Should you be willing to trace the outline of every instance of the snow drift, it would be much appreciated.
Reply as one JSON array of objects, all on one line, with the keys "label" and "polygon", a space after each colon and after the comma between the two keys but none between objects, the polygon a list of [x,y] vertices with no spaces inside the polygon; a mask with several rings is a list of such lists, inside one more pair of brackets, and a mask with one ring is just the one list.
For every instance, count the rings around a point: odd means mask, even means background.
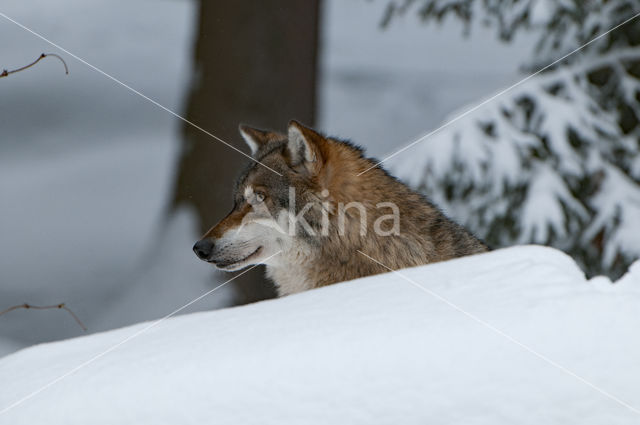
[{"label": "snow drift", "polygon": [[640,403],[640,314],[640,263],[615,285],[605,278],[585,279],[582,272],[568,256],[551,248],[523,246],[456,260],[348,282],[276,300],[236,308],[179,316],[159,323],[14,407],[6,408],[149,325],[144,324],[80,338],[28,348],[0,360],[0,424],[142,424],[256,423],[449,424],[611,424],[638,423]]}]

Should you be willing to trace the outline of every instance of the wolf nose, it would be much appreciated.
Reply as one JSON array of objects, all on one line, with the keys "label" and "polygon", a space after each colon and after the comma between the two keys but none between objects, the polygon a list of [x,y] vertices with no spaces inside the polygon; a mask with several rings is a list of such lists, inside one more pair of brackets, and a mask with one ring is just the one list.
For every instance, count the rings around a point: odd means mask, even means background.
[{"label": "wolf nose", "polygon": [[213,250],[214,244],[210,239],[201,239],[193,245],[193,249],[196,255],[201,259],[205,261],[209,259]]}]

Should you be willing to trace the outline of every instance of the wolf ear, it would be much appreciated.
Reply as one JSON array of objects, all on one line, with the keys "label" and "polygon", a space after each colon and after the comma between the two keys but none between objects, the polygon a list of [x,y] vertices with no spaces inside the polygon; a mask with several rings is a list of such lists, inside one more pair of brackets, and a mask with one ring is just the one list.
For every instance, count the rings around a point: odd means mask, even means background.
[{"label": "wolf ear", "polygon": [[296,121],[292,120],[289,124],[288,129],[288,144],[287,148],[291,159],[291,165],[294,166],[304,164],[310,171],[321,166],[323,161],[320,149],[320,144],[324,142],[324,138],[320,134]]},{"label": "wolf ear", "polygon": [[270,132],[258,129],[243,124],[239,124],[239,131],[241,135],[250,148],[251,150],[251,154],[255,155],[258,150],[272,139]]}]

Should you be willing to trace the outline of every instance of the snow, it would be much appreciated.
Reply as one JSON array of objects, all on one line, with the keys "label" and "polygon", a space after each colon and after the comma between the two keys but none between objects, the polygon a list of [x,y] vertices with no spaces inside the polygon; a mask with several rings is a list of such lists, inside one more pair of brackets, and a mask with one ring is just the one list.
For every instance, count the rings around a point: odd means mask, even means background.
[{"label": "snow", "polygon": [[[594,230],[590,230],[594,234],[598,224],[604,229],[610,241],[605,248],[603,262],[610,265],[619,254],[623,254],[631,247],[637,247],[634,253],[636,256],[640,255],[640,243],[638,235],[640,234],[640,191],[638,184],[614,167],[608,166],[602,182],[602,188],[593,201],[594,206],[598,205],[598,211],[594,221]],[[613,216],[615,225],[610,222]]]},{"label": "snow", "polygon": [[[536,246],[520,246],[475,256],[346,282],[284,298],[210,312],[200,312],[83,337],[28,348],[0,360],[0,382],[11,384],[0,387],[0,423],[103,424],[297,423],[406,424],[443,423],[452,424],[625,424],[638,423],[640,402],[640,344],[638,340],[640,289],[640,262],[615,286],[603,276],[587,281],[572,259],[557,250]],[[7,411],[9,405],[140,331],[138,335]]]},{"label": "snow", "polygon": [[578,211],[585,220],[589,218],[587,211],[568,191],[560,175],[551,167],[543,162],[535,165],[534,173],[537,177],[531,184],[528,190],[528,195],[523,204],[520,220],[523,228],[528,230],[520,236],[523,243],[528,240],[550,240],[550,232],[555,231],[559,239],[568,238],[567,229],[563,226],[553,226],[557,223],[562,223],[565,218],[564,205],[569,205],[573,211]]}]

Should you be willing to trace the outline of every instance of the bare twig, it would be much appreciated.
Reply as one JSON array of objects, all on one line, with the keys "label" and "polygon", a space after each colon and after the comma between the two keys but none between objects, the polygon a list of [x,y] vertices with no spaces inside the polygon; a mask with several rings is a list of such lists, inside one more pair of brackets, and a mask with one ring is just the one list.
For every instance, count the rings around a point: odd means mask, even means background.
[{"label": "bare twig", "polygon": [[11,74],[25,70],[33,66],[46,57],[51,56],[57,58],[63,65],[65,69],[65,74],[69,73],[67,65],[63,58],[56,54],[50,53],[42,53],[36,60],[29,64],[19,68],[10,71],[5,68],[0,74],[0,78],[9,76]]},{"label": "bare twig", "polygon": [[63,303],[53,305],[43,306],[38,306],[25,303],[24,304],[12,306],[0,312],[0,316],[14,310],[21,309],[35,309],[39,310],[50,309],[62,309],[68,312],[74,319],[83,330],[86,331],[88,330],[75,313],[70,309]]}]

